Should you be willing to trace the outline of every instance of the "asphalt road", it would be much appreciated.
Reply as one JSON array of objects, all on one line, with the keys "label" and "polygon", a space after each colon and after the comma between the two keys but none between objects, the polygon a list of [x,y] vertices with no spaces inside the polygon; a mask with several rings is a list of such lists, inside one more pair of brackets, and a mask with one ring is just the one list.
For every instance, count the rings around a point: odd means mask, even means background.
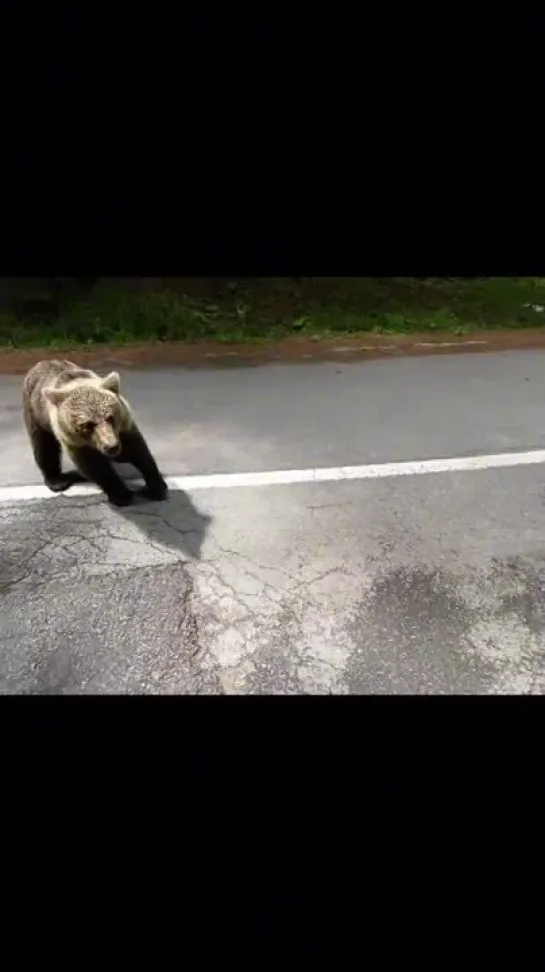
[{"label": "asphalt road", "polygon": [[[0,503],[0,692],[16,694],[110,693],[284,693],[539,694],[545,689],[545,465],[327,483],[173,491],[167,504],[140,503],[129,509],[113,510],[99,497],[65,496]],[[127,373],[125,387],[165,475],[252,472],[519,452],[545,448],[545,353],[535,351],[403,359],[342,365],[335,363],[218,370]],[[3,447],[0,487],[39,482],[19,418],[20,378],[0,377],[0,431]]]}]

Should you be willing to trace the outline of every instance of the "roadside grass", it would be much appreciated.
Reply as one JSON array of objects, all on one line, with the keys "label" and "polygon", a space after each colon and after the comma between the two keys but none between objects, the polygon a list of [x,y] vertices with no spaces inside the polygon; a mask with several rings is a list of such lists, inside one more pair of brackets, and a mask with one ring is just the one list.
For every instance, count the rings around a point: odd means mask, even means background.
[{"label": "roadside grass", "polygon": [[361,333],[400,335],[438,332],[462,336],[476,330],[545,327],[545,277],[463,278],[273,278],[239,279],[235,281],[173,278],[154,284],[153,290],[111,282],[98,284],[90,296],[78,301],[72,297],[55,315],[0,313],[0,349],[44,347],[54,350],[80,346],[166,341],[200,341],[260,343],[296,336],[318,340]]}]

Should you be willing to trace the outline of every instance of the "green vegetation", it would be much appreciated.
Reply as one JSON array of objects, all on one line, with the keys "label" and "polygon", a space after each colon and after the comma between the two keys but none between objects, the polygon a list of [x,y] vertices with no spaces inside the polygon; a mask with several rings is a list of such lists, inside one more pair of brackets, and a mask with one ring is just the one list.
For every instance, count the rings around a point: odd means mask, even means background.
[{"label": "green vegetation", "polygon": [[91,292],[77,298],[73,293],[52,312],[6,311],[0,313],[0,348],[45,347],[59,350],[68,346],[178,340],[184,341],[261,342],[295,336],[318,339],[364,332],[378,334],[409,334],[413,332],[440,332],[462,336],[478,329],[545,327],[545,278],[510,278],[263,278],[229,281],[172,278],[155,284],[154,290],[128,283],[100,282]]}]

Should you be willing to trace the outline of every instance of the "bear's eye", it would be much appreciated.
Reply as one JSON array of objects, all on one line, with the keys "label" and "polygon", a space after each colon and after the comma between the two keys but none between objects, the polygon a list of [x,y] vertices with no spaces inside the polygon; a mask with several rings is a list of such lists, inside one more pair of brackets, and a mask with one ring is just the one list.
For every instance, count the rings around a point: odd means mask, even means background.
[{"label": "bear's eye", "polygon": [[88,434],[92,433],[95,427],[95,423],[91,421],[85,423],[81,426],[81,430],[84,434]]},{"label": "bear's eye", "polygon": [[107,417],[106,415],[105,421],[110,424],[113,424],[114,418],[114,416],[112,415],[108,415]]}]

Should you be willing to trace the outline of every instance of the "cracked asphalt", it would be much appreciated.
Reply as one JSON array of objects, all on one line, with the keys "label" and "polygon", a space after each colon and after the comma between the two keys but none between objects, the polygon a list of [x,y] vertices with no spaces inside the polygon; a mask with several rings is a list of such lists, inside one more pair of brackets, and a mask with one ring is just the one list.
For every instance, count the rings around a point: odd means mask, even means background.
[{"label": "cracked asphalt", "polygon": [[[7,694],[136,693],[348,694],[365,693],[448,694],[541,694],[545,687],[545,466],[335,483],[197,490],[191,496],[176,490],[165,504],[141,502],[129,509],[112,509],[97,496],[0,503],[0,692]],[[545,448],[545,353],[535,351],[503,354],[201,371],[169,370],[126,374],[126,389],[165,474],[230,472],[443,457]],[[38,482],[18,416],[20,379],[3,377],[0,383],[0,430],[4,447],[0,486]]]}]

